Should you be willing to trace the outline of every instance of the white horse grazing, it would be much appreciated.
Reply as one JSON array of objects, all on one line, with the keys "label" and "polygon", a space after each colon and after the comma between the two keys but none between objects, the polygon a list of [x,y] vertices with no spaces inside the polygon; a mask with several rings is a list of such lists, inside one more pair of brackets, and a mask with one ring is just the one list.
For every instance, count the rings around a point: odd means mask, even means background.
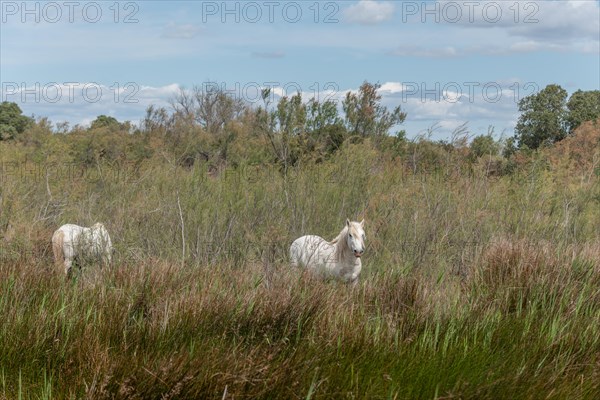
[{"label": "white horse grazing", "polygon": [[56,264],[63,264],[66,275],[70,274],[73,261],[76,257],[99,258],[106,264],[110,263],[112,252],[112,245],[110,237],[107,231],[102,223],[96,223],[90,228],[80,226],[72,224],[65,224],[55,231],[52,238],[52,244],[54,256]]},{"label": "white horse grazing", "polygon": [[345,282],[351,282],[356,283],[362,268],[361,259],[365,247],[364,220],[360,222],[352,222],[347,219],[346,225],[337,237],[330,242],[318,236],[312,235],[303,236],[295,240],[290,247],[290,258],[292,265],[296,266],[300,265],[317,272],[332,276]]}]

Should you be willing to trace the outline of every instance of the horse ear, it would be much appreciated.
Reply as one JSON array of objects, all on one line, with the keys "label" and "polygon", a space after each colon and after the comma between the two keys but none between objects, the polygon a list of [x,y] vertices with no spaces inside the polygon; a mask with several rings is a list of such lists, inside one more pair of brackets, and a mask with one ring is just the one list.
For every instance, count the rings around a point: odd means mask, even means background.
[{"label": "horse ear", "polygon": [[361,228],[365,227],[364,226],[364,219],[362,219],[360,223]]},{"label": "horse ear", "polygon": [[346,226],[349,227],[350,227],[350,221],[347,217],[346,222]]}]

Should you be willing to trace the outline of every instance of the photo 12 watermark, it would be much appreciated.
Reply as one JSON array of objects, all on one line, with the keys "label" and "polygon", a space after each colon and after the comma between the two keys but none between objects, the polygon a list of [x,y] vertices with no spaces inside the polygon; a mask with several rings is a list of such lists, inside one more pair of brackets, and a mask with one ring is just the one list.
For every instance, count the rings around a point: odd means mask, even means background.
[{"label": "photo 12 watermark", "polygon": [[[497,82],[493,81],[479,82],[475,81],[455,82],[432,82],[404,81],[402,82],[389,82],[379,88],[379,93],[385,98],[396,98],[403,103],[415,100],[422,102],[442,102],[449,103],[466,102],[473,103],[477,102],[494,103],[508,99],[517,103],[525,97],[538,93],[540,89],[536,82]],[[264,102],[273,103],[284,97],[288,98],[300,94],[304,102],[313,99],[321,103],[330,101],[337,104],[341,104],[348,93],[353,91],[349,89],[342,89],[338,83],[333,81],[308,83],[267,81],[263,82],[220,82],[213,81],[200,84],[191,89],[179,88],[188,98],[205,93],[218,92],[226,95],[233,99],[239,99],[250,105]]]},{"label": "photo 12 watermark", "polygon": [[115,23],[134,24],[139,22],[140,3],[129,1],[125,2],[111,1],[90,2],[68,1],[61,2],[31,1],[0,1],[1,20],[3,24],[12,22],[27,23],[46,23],[50,24],[83,22],[90,23],[110,22]]},{"label": "photo 12 watermark", "polygon": [[109,99],[115,103],[138,103],[139,99],[137,96],[140,90],[140,86],[134,82],[129,82],[123,83],[115,82],[110,86],[103,85],[95,82],[79,83],[81,82],[50,82],[46,83],[36,82],[32,83],[22,82],[2,82],[1,87],[1,101],[14,102],[25,104],[28,103],[58,103],[63,102],[74,103],[82,101],[88,103],[95,103]]},{"label": "photo 12 watermark", "polygon": [[[154,97],[153,88],[132,82],[105,84],[94,82],[1,82],[0,101],[27,104],[37,103],[60,104],[106,103],[135,105],[144,103],[148,97]],[[493,81],[435,82],[404,81],[400,82],[389,82],[379,88],[378,92],[384,99],[397,101],[404,104],[416,101],[420,102],[455,103],[463,102],[472,103],[496,103],[509,100],[517,103],[525,97],[538,93],[541,87],[535,82],[497,82]],[[250,105],[275,104],[284,97],[290,98],[300,94],[303,102],[313,100],[320,103],[331,102],[340,106],[351,89],[342,89],[338,83],[333,81],[300,83],[275,81],[253,82],[208,81],[189,89],[180,87],[176,90],[171,89],[169,97],[163,100],[168,102],[182,96],[187,99],[193,99],[208,93],[218,93]]]},{"label": "photo 12 watermark", "polygon": [[260,82],[256,81],[250,82],[223,82],[209,81],[196,86],[191,92],[200,93],[220,92],[234,99],[238,99],[250,104],[261,103],[266,100],[272,102],[282,97],[290,97],[299,93],[306,99],[313,98],[319,101],[335,100],[341,92],[339,84],[333,81],[321,82],[311,82],[302,84],[294,81],[289,82],[269,81]]},{"label": "photo 12 watermark", "polygon": [[254,1],[201,1],[201,22],[205,24],[213,22],[226,23],[246,24],[269,23],[283,23],[294,24],[302,22],[333,24],[340,22],[340,2],[323,2],[269,1],[258,2]]},{"label": "photo 12 watermark", "polygon": [[0,184],[7,184],[10,182],[16,182],[20,184],[31,183],[49,183],[65,181],[70,182],[81,182],[94,183],[102,181],[105,182],[129,182],[140,177],[140,164],[131,162],[120,162],[104,163],[96,165],[88,165],[78,162],[37,162],[25,161],[21,162],[13,161],[9,162],[0,162]]},{"label": "photo 12 watermark", "polygon": [[474,24],[490,24],[507,23],[518,24],[523,23],[528,24],[539,23],[538,15],[540,10],[539,2],[529,1],[512,1],[434,1],[430,2],[420,1],[401,1],[399,5],[401,10],[401,23],[419,22],[424,23]]},{"label": "photo 12 watermark", "polygon": [[510,84],[503,84],[491,81],[483,82],[467,81],[469,82],[401,82],[401,98],[403,103],[407,102],[411,99],[417,99],[421,102],[433,101],[434,102],[456,103],[460,101],[465,101],[471,103],[482,101],[486,103],[497,103],[508,96],[516,104],[523,98],[539,92],[539,85],[534,82],[514,82]]}]

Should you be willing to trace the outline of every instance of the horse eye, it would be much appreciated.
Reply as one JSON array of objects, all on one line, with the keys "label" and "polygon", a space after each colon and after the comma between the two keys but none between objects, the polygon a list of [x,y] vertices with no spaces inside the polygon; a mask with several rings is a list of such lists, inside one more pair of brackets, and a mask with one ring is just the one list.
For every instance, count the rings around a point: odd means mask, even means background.
[{"label": "horse eye", "polygon": [[352,238],[352,234],[349,234],[349,237]]}]

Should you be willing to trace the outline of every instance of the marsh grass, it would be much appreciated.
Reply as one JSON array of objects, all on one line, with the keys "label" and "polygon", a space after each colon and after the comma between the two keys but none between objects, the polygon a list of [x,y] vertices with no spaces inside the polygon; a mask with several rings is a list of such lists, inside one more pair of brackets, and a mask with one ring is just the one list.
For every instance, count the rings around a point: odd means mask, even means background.
[{"label": "marsh grass", "polygon": [[[0,398],[107,398],[390,398],[395,399],[434,398],[597,398],[600,394],[600,189],[597,179],[557,176],[541,162],[534,161],[512,175],[492,178],[476,171],[467,175],[454,168],[415,175],[364,144],[346,146],[325,164],[299,166],[286,176],[269,167],[228,168],[215,175],[202,166],[183,168],[157,157],[139,168],[110,172],[114,166],[101,165],[103,179],[3,179],[0,223],[11,226],[0,246]],[[366,219],[367,244],[360,284],[355,289],[289,268],[286,251],[293,238],[310,232],[333,239],[347,218]],[[115,263],[101,269],[88,264],[70,281],[53,265],[49,243],[53,229],[66,221],[89,226],[99,220],[107,226],[116,248]]]}]

